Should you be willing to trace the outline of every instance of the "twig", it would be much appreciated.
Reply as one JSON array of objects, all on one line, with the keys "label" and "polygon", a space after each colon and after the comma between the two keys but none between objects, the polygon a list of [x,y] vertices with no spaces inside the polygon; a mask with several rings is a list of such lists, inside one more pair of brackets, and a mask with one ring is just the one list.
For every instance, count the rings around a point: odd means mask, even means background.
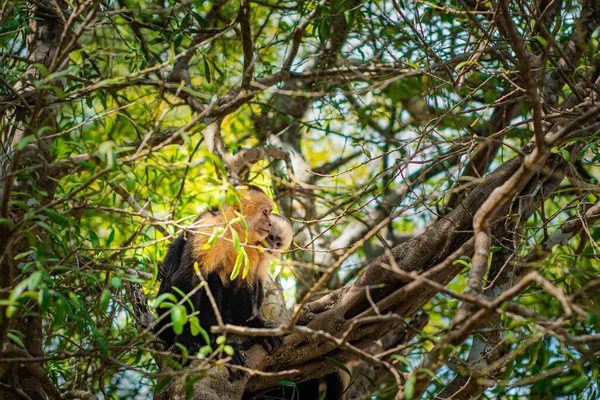
[{"label": "twig", "polygon": [[520,73],[523,79],[529,99],[533,108],[533,121],[535,140],[537,148],[544,153],[546,149],[547,144],[544,137],[544,133],[542,123],[542,107],[538,92],[537,85],[532,75],[528,57],[523,45],[523,40],[517,31],[511,16],[507,0],[500,0],[499,4],[502,11],[501,15],[505,26],[507,30],[512,43],[512,47],[516,54],[520,65]]}]

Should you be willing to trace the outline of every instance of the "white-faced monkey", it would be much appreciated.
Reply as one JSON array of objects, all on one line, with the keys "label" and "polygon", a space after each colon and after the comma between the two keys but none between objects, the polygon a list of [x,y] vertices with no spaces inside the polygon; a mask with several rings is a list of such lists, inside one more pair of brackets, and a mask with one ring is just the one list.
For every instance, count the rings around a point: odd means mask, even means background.
[{"label": "white-faced monkey", "polygon": [[[171,293],[180,301],[184,293],[190,299],[183,302],[189,314],[199,312],[200,325],[208,334],[214,348],[216,336],[210,332],[210,328],[217,325],[216,315],[205,288],[196,289],[201,281],[194,269],[195,262],[206,281],[224,323],[259,328],[267,327],[260,311],[264,297],[263,285],[271,260],[290,245],[293,235],[291,224],[286,218],[272,213],[274,202],[258,187],[248,185],[238,190],[239,203],[208,211],[198,218],[193,234],[188,233],[179,237],[170,246],[158,276],[162,281],[158,294]],[[206,343],[202,335],[193,336],[189,323],[185,324],[183,332],[179,335],[174,332],[167,317],[160,318],[169,309],[159,307],[159,321],[155,329],[161,339],[169,346],[180,343],[193,355]],[[241,262],[241,268],[245,273],[232,274],[239,254],[234,244],[232,229],[236,232],[240,242],[247,245],[243,247],[247,257],[247,263]],[[282,344],[281,337],[268,336],[255,338],[270,353]],[[231,363],[244,366],[245,361],[235,346]],[[222,226],[225,230],[209,244],[215,226]],[[231,373],[232,378],[239,378],[244,374],[238,371]],[[237,218],[237,222],[227,223]],[[244,221],[240,220],[239,215],[243,216]]]}]

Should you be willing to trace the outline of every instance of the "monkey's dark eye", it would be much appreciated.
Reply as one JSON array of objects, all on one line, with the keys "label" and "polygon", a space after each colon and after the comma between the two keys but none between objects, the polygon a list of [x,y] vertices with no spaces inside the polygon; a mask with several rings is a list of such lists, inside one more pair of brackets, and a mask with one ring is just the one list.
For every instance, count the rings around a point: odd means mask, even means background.
[{"label": "monkey's dark eye", "polygon": [[264,209],[266,210],[263,210],[263,213],[266,217],[268,214],[268,210]]},{"label": "monkey's dark eye", "polygon": [[269,240],[274,241],[275,239],[274,235],[269,235]]}]

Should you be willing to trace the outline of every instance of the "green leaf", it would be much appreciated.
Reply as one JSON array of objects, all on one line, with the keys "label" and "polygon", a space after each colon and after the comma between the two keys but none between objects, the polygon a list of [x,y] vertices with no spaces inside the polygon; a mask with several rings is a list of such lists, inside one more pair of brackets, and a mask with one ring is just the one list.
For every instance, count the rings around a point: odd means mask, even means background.
[{"label": "green leaf", "polygon": [[100,349],[101,354],[106,355],[107,355],[110,353],[106,344],[101,338],[99,334],[95,331],[94,337],[97,344]]},{"label": "green leaf", "polygon": [[377,385],[373,379],[372,378],[361,371],[359,371],[360,374],[364,376],[373,387],[376,387]]},{"label": "green leaf", "polygon": [[291,399],[289,400],[295,400],[297,399],[297,395],[299,395],[297,386],[294,382],[286,380],[283,380],[278,382],[281,386],[291,387],[294,388]]},{"label": "green leaf", "polygon": [[244,232],[248,233],[248,227],[247,222],[243,215],[240,213],[234,210],[234,214],[238,217],[230,221],[230,225],[239,221],[242,222],[244,228]]},{"label": "green leaf", "polygon": [[40,72],[43,77],[48,76],[49,72],[47,68],[47,67],[40,63],[36,63],[32,65],[37,68]]},{"label": "green leaf", "polygon": [[28,286],[27,284],[28,290],[33,291],[37,289],[41,281],[42,281],[43,275],[41,271],[37,271],[33,273],[32,273],[28,279]]},{"label": "green leaf", "polygon": [[[209,96],[205,93],[204,93],[197,91],[185,86],[180,86],[181,91],[188,93],[198,98],[207,100],[211,99],[211,96]],[[183,132],[182,131],[181,135],[182,137],[187,133]]]},{"label": "green leaf", "polygon": [[330,34],[330,27],[329,20],[326,18],[322,18],[318,27],[318,36],[321,42],[323,43],[329,38]]},{"label": "green leaf", "polygon": [[238,194],[235,189],[231,188],[229,188],[226,193],[226,204],[230,206],[234,206],[237,205],[241,207],[240,199],[239,198]]},{"label": "green leaf", "polygon": [[224,228],[222,227],[214,227],[213,232],[210,237],[206,244],[202,247],[202,250],[207,250],[211,248],[214,245],[218,238],[224,230]]},{"label": "green leaf", "polygon": [[421,69],[420,68],[419,65],[414,62],[410,61],[406,61],[407,65],[411,66],[413,69],[417,71]]},{"label": "green leaf", "polygon": [[[200,324],[198,317],[194,316],[190,318],[191,329],[193,335],[197,335],[199,332],[203,338],[205,343],[210,344],[211,342],[210,338],[207,332]],[[196,333],[193,332],[195,331]]]},{"label": "green leaf", "polygon": [[127,192],[131,193],[134,192],[135,188],[135,174],[131,172],[128,172],[126,176],[126,186]]},{"label": "green leaf", "polygon": [[174,294],[170,293],[164,293],[162,294],[156,298],[155,303],[155,308],[158,308],[162,306],[162,303],[168,300],[174,304],[177,303],[177,299]]},{"label": "green leaf", "polygon": [[209,25],[205,18],[204,18],[197,13],[193,11],[191,11],[191,13],[195,20],[198,22],[199,26],[204,28],[209,26]]},{"label": "green leaf", "polygon": [[458,71],[464,67],[468,65],[471,65],[475,62],[473,61],[464,61],[459,63],[454,67],[455,71]]},{"label": "green leaf", "polygon": [[154,394],[158,394],[159,393],[165,388],[169,385],[174,378],[169,376],[166,376],[159,380],[155,386],[154,387]]},{"label": "green leaf", "polygon": [[201,332],[202,328],[200,324],[199,318],[196,316],[192,316],[189,318],[190,328],[192,336],[196,336]]},{"label": "green leaf", "polygon": [[13,290],[9,296],[9,305],[6,311],[6,316],[10,318],[16,313],[17,309],[16,304],[19,299],[27,287],[28,281],[26,280],[19,283]]},{"label": "green leaf", "polygon": [[111,293],[109,289],[105,288],[102,292],[100,299],[100,303],[99,304],[102,311],[106,312],[107,309],[110,302],[111,297]]},{"label": "green leaf", "polygon": [[454,265],[459,264],[463,265],[467,267],[470,266],[471,262],[471,260],[470,259],[466,260],[461,257],[460,258],[454,261],[453,264]]},{"label": "green leaf", "polygon": [[25,211],[29,211],[29,207],[26,202],[19,200],[12,200],[7,203],[11,206],[15,206],[19,207]]},{"label": "green leaf", "polygon": [[549,353],[546,348],[545,346],[541,346],[538,353],[538,362],[537,366],[541,371],[545,370],[548,365],[549,361]]},{"label": "green leaf", "polygon": [[404,391],[404,397],[406,400],[410,400],[413,398],[414,394],[415,385],[416,379],[416,375],[411,375],[407,380],[405,384]]},{"label": "green leaf", "polygon": [[100,248],[100,242],[98,237],[95,231],[91,230],[89,232],[89,240],[94,248]]},{"label": "green leaf", "polygon": [[23,342],[20,337],[16,335],[11,332],[8,332],[7,335],[8,339],[9,338],[16,344],[20,347],[24,349],[25,349],[25,346]]},{"label": "green leaf", "polygon": [[64,227],[68,226],[69,224],[68,219],[64,216],[54,210],[46,208],[43,208],[42,211],[48,216],[51,221],[55,223]]},{"label": "green leaf", "polygon": [[239,252],[237,256],[235,264],[233,270],[229,279],[233,281],[239,274],[242,261],[243,261],[244,255],[242,252]]},{"label": "green leaf", "polygon": [[183,334],[183,328],[187,320],[187,314],[184,306],[180,305],[172,308],[171,313],[171,317],[173,328],[174,333],[178,335]]},{"label": "green leaf", "polygon": [[198,355],[201,357],[206,357],[210,355],[213,351],[211,346],[209,345],[204,345],[206,346],[201,347],[199,351],[198,350]]},{"label": "green leaf", "polygon": [[249,258],[245,250],[245,248],[242,248],[243,257],[244,263],[244,268],[242,274],[242,279],[245,279],[249,271],[250,267],[250,263]]},{"label": "green leaf", "polygon": [[544,38],[540,36],[534,36],[529,38],[531,39],[529,40],[534,40],[540,43],[543,47],[547,47],[547,40]]},{"label": "green leaf", "polygon": [[344,364],[337,360],[333,358],[329,357],[325,357],[326,360],[333,364],[338,368],[347,373],[350,378],[352,378],[352,375],[350,371]]},{"label": "green leaf", "polygon": [[116,276],[112,276],[110,280],[110,283],[115,289],[119,289],[121,286],[122,282],[120,277]]},{"label": "green leaf", "polygon": [[31,254],[36,253],[37,250],[35,249],[27,251],[21,253],[14,257],[14,260],[18,260],[23,259],[30,255]]},{"label": "green leaf", "polygon": [[563,393],[567,395],[569,394],[573,394],[577,392],[579,392],[588,385],[588,377],[584,375],[583,375],[578,378],[568,385],[564,386],[563,391]]},{"label": "green leaf", "polygon": [[237,231],[234,229],[230,229],[232,237],[233,245],[237,253],[241,251],[241,245],[239,237]]},{"label": "green leaf", "polygon": [[229,356],[233,356],[235,353],[233,347],[229,345],[225,345],[224,347],[223,345],[223,351]]},{"label": "green leaf", "polygon": [[552,388],[557,388],[565,386],[576,379],[577,379],[577,376],[573,375],[566,375],[568,376],[563,376],[559,378],[553,379],[550,384]]},{"label": "green leaf", "polygon": [[182,42],[184,37],[183,34],[179,33],[175,38],[174,43],[175,48],[179,47]]},{"label": "green leaf", "polygon": [[106,247],[109,247],[113,240],[115,236],[115,230],[113,229],[112,228],[107,239]]},{"label": "green leaf", "polygon": [[180,350],[183,357],[184,362],[189,357],[189,353],[187,348],[183,345],[180,343],[175,343],[175,344]]},{"label": "green leaf", "polygon": [[[98,152],[105,157],[106,165],[112,169],[114,169],[117,165],[116,160],[115,147],[115,143],[110,140],[101,143],[98,147]],[[110,128],[109,124],[112,124],[112,119],[110,118],[105,119],[106,123],[106,130],[110,132]]]},{"label": "green leaf", "polygon": [[208,83],[210,84],[212,81],[212,70],[210,66],[210,64],[206,57],[205,56],[203,60],[204,62],[204,71],[205,77]]},{"label": "green leaf", "polygon": [[[224,165],[222,160],[219,157],[212,153],[208,153],[205,157],[211,160],[215,165],[215,166],[219,171],[222,176],[227,176],[227,173]],[[215,205],[221,206],[220,202]]]},{"label": "green leaf", "polygon": [[175,62],[175,47],[174,42],[170,42],[170,48],[168,60],[170,65],[173,66]]},{"label": "green leaf", "polygon": [[47,254],[46,243],[42,241],[38,244],[38,248],[36,249],[36,253],[37,261],[42,263],[46,261],[47,257],[46,256]]},{"label": "green leaf", "polygon": [[24,150],[27,145],[37,140],[37,138],[36,137],[32,135],[27,135],[29,136],[26,136],[17,143],[17,150],[21,151]]},{"label": "green leaf", "polygon": [[286,380],[283,380],[278,382],[279,385],[287,387],[294,387],[294,389],[297,385],[294,382]]},{"label": "green leaf", "polygon": [[68,309],[68,305],[66,301],[60,296],[56,302],[56,305],[54,315],[53,326],[55,330],[62,328],[63,323],[66,317]]},{"label": "green leaf", "polygon": [[69,297],[71,301],[75,308],[82,308],[82,305],[79,298],[73,292],[69,292]]},{"label": "green leaf", "polygon": [[393,355],[391,355],[390,358],[399,360],[400,361],[404,364],[410,367],[411,365],[407,358],[401,355],[395,354]]},{"label": "green leaf", "polygon": [[4,218],[0,218],[0,225],[8,225],[9,229],[14,229],[14,228],[16,225],[11,220]]},{"label": "green leaf", "polygon": [[50,302],[50,293],[49,289],[45,286],[40,289],[40,290],[38,294],[38,304],[40,308],[41,311],[44,312],[48,309]]},{"label": "green leaf", "polygon": [[188,297],[187,294],[178,288],[174,286],[170,288],[177,293],[180,297],[185,299],[185,300],[189,306],[189,309],[192,310],[193,313],[195,309],[194,306],[189,295]]},{"label": "green leaf", "polygon": [[44,222],[42,221],[36,221],[36,223],[34,223],[51,234],[55,236],[58,236],[58,232],[50,226]]},{"label": "green leaf", "polygon": [[188,400],[193,399],[195,383],[204,378],[204,374],[197,374],[199,375],[195,375],[187,377],[183,386],[183,388],[186,394],[186,400]]}]

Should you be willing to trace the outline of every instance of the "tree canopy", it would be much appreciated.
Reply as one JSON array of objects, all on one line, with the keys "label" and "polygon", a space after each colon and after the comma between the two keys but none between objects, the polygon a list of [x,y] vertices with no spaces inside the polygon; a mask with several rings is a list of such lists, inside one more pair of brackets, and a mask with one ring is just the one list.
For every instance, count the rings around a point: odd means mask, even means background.
[{"label": "tree canopy", "polygon": [[[3,0],[0,6],[0,391],[1,399],[150,398],[239,399],[243,393],[280,385],[289,386],[335,372],[348,376],[346,399],[597,398],[600,338],[598,229],[600,94],[600,3],[596,0],[460,0],[428,1],[132,0]],[[227,336],[285,335],[284,345],[270,356],[258,345],[246,351],[247,376],[230,385],[219,353],[228,351],[226,344],[204,350],[185,368],[151,333],[158,305],[170,306],[173,326],[191,325],[204,336],[193,315],[157,296],[159,267],[172,240],[184,232],[201,211],[234,201],[239,183],[258,185],[276,201],[276,212],[293,220],[295,241],[280,263],[273,263],[264,311],[275,327],[258,332],[245,327],[217,326],[213,330]]]}]

